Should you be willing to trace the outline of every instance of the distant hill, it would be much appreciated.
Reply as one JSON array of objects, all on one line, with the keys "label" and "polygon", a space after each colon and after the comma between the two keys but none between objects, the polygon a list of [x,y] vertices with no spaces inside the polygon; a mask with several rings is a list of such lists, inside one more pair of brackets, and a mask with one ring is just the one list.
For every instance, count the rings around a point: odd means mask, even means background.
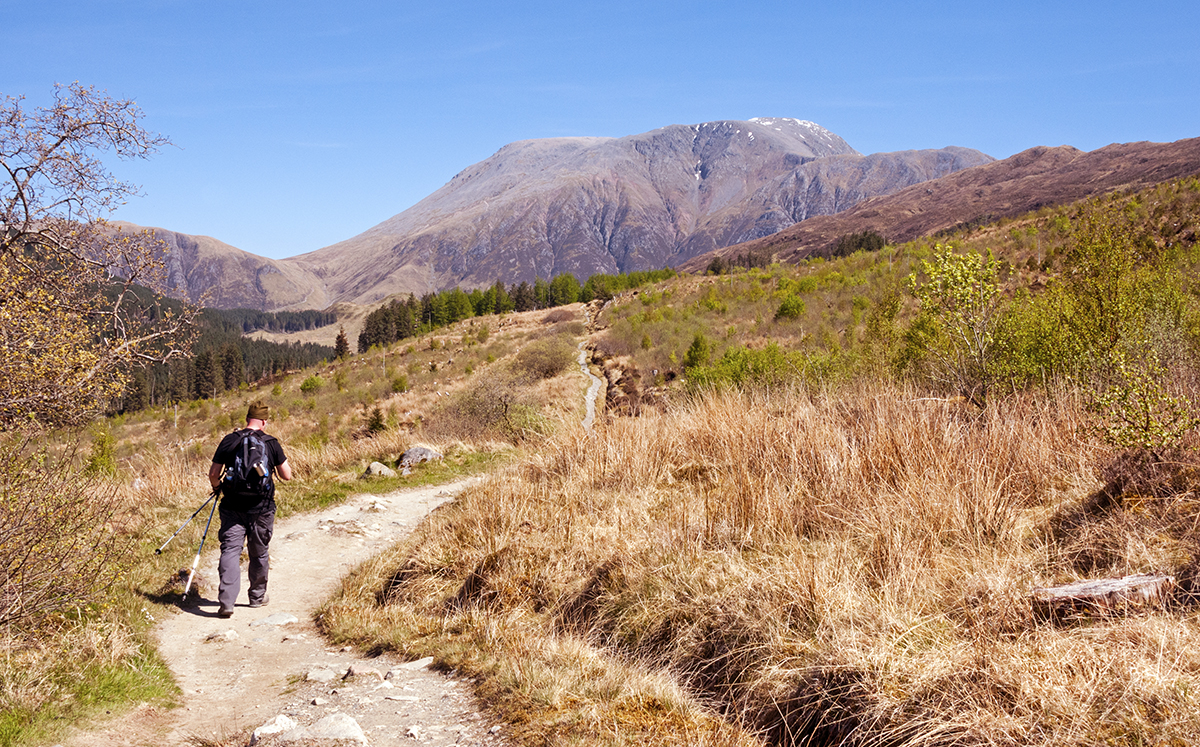
[{"label": "distant hill", "polygon": [[[165,259],[169,286],[173,296],[209,307],[226,309],[243,308],[271,311],[325,308],[329,303],[320,280],[309,273],[288,263],[251,254],[211,237],[182,234],[162,228],[149,228],[169,248]],[[114,222],[124,230],[143,230],[141,226],[125,222]]]},{"label": "distant hill", "polygon": [[714,256],[731,257],[747,253],[772,254],[782,261],[793,261],[830,250],[841,236],[873,229],[893,242],[902,242],[959,226],[1019,215],[1046,206],[1064,204],[1120,189],[1140,189],[1173,179],[1200,173],[1200,137],[1165,144],[1144,142],[1111,145],[1087,153],[1069,146],[1033,148],[1003,160],[971,168],[887,195],[868,199],[836,215],[815,217],[770,236],[726,247],[687,262],[682,269],[701,272]]}]

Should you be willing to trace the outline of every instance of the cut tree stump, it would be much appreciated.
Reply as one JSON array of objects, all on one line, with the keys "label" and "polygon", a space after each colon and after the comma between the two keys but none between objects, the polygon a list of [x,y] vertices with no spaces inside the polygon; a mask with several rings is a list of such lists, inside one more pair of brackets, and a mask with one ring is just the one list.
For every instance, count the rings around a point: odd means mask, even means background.
[{"label": "cut tree stump", "polygon": [[1032,600],[1034,611],[1045,617],[1060,619],[1075,617],[1120,615],[1132,610],[1160,607],[1168,600],[1176,585],[1175,577],[1164,574],[1137,574],[1124,577],[1082,581],[1060,586],[1032,589]]}]

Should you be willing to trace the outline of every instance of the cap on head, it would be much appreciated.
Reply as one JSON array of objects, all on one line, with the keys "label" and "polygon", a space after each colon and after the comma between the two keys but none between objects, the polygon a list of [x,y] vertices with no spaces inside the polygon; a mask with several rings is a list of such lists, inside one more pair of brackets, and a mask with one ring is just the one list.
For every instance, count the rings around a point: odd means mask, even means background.
[{"label": "cap on head", "polygon": [[256,419],[265,421],[269,419],[269,406],[259,400],[250,404],[246,416],[246,420]]}]

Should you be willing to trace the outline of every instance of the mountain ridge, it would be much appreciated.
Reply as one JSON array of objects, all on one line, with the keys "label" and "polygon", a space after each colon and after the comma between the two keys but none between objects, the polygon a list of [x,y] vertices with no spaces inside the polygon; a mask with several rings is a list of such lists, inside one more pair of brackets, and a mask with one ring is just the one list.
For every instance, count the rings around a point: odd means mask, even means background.
[{"label": "mountain ridge", "polygon": [[771,254],[781,261],[792,262],[830,250],[841,236],[866,230],[880,231],[889,242],[902,242],[980,220],[1012,217],[1047,206],[1065,204],[1121,189],[1140,189],[1177,178],[1200,174],[1200,137],[1167,143],[1140,142],[1111,144],[1092,151],[1082,151],[1071,146],[1036,146],[1008,158],[864,201],[837,215],[821,216],[787,228],[771,236],[721,248],[683,264],[681,269],[698,271],[715,257],[727,257],[750,253]]}]

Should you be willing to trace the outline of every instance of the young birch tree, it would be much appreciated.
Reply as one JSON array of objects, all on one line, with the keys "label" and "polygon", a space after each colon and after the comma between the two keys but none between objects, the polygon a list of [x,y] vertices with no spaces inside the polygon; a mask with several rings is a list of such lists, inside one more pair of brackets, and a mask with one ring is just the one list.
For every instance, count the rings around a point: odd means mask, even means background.
[{"label": "young birch tree", "polygon": [[136,186],[115,178],[101,158],[108,155],[124,160],[146,158],[169,141],[140,127],[142,113],[136,104],[76,83],[55,88],[53,106],[26,110],[21,97],[0,97],[0,429],[10,430],[34,423],[53,426],[86,422],[120,392],[134,365],[151,360],[164,360],[183,354],[185,333],[195,310],[172,314],[152,298],[135,293],[135,285],[165,292],[164,246],[149,232],[130,234],[106,221],[113,210],[138,191]]},{"label": "young birch tree", "polygon": [[923,343],[929,357],[932,377],[955,389],[976,406],[984,408],[995,379],[995,357],[999,293],[998,284],[999,264],[996,259],[975,253],[955,254],[951,248],[937,245],[933,262],[921,261],[925,282],[919,282],[915,273],[908,278],[908,290],[919,300],[922,313],[935,322],[933,335]]},{"label": "young birch tree", "polygon": [[56,86],[51,106],[27,109],[20,97],[0,96],[0,466],[0,626],[33,624],[48,612],[81,605],[102,592],[118,573],[123,546],[110,521],[114,510],[113,492],[103,480],[78,469],[69,457],[78,443],[77,430],[65,430],[66,459],[41,446],[41,429],[87,424],[121,391],[139,362],[181,356],[194,309],[172,314],[157,301],[166,288],[162,245],[149,233],[130,234],[106,222],[108,215],[138,188],[113,176],[102,158],[137,159],[149,157],[168,140],[139,126],[142,113],[133,101],[116,99],[78,84]]}]

